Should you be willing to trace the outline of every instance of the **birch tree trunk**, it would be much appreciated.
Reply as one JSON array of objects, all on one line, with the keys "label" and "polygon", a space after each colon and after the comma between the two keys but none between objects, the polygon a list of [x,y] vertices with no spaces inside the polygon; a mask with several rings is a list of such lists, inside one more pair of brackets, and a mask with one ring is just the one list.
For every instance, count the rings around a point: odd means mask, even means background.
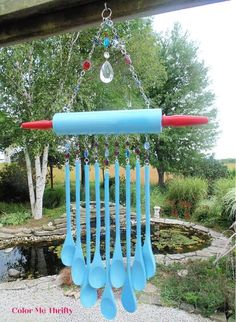
[{"label": "birch tree trunk", "polygon": [[42,163],[41,163],[39,154],[35,156],[34,160],[35,162],[35,185],[33,181],[32,170],[32,166],[27,148],[25,151],[26,164],[27,170],[27,174],[29,190],[30,199],[32,215],[33,215],[34,219],[41,219],[43,214],[42,215],[43,209],[43,197],[45,188],[47,171],[48,153],[49,147],[48,145],[44,147],[44,149],[42,159]]}]

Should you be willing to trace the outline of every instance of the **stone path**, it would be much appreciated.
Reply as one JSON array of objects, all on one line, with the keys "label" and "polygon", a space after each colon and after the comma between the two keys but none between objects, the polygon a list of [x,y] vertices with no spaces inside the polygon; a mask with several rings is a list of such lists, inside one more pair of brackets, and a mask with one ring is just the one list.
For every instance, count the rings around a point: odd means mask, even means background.
[{"label": "stone path", "polygon": [[[51,276],[29,281],[20,281],[4,283],[0,284],[0,320],[6,322],[58,322],[70,321],[73,322],[106,322],[107,320],[103,319],[100,312],[99,302],[92,308],[86,309],[81,306],[80,301],[70,297],[63,296],[63,290],[56,285],[56,276]],[[119,300],[117,300],[117,316],[115,322],[177,322],[208,322],[213,321],[195,314],[191,314],[178,309],[164,307],[142,303],[142,301],[138,304],[138,308],[136,312],[132,314],[128,313],[123,309]],[[29,313],[12,313],[24,308]]]}]

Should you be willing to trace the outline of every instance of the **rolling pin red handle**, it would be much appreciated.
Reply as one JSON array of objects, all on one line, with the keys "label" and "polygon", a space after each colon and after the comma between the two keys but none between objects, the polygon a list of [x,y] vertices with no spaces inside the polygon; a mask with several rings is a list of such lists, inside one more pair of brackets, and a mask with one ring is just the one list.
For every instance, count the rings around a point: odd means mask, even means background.
[{"label": "rolling pin red handle", "polygon": [[197,125],[206,124],[208,123],[208,117],[202,116],[183,115],[179,115],[169,116],[163,115],[162,118],[162,126],[165,127],[170,126],[174,127],[187,126],[193,126]]},{"label": "rolling pin red handle", "polygon": [[26,122],[21,124],[21,128],[26,129],[36,129],[45,130],[53,128],[53,122],[50,120],[39,120],[41,121]]}]

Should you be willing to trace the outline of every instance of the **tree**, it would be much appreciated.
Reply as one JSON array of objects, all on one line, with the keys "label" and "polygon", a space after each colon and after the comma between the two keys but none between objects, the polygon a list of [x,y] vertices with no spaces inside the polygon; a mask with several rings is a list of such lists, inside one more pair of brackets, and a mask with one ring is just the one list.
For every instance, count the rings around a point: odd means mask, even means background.
[{"label": "tree", "polygon": [[192,165],[195,159],[198,159],[200,153],[207,152],[214,145],[217,135],[216,109],[213,104],[214,100],[214,95],[209,88],[208,70],[203,63],[198,57],[198,49],[195,43],[189,39],[188,33],[184,33],[179,24],[175,24],[173,30],[165,35],[161,34],[157,35],[157,40],[160,46],[160,54],[167,76],[165,81],[158,88],[155,86],[149,87],[149,93],[155,106],[160,106],[164,114],[168,115],[177,114],[182,114],[205,115],[209,117],[209,124],[200,127],[176,128],[166,128],[160,136],[151,135],[151,163],[157,170],[159,177],[159,185],[164,186],[164,173],[168,171],[181,173]]},{"label": "tree", "polygon": [[[79,33],[70,33],[40,41],[35,41],[6,48],[0,49],[0,109],[1,113],[0,144],[2,148],[12,145],[22,147],[26,163],[30,200],[32,213],[35,219],[40,219],[42,215],[43,196],[46,180],[49,146],[51,146],[52,151],[57,148],[58,142],[53,132],[23,131],[19,126],[22,122],[40,119],[51,119],[54,113],[62,111],[65,105],[69,110],[82,111],[121,108],[126,108],[132,96],[136,108],[144,105],[136,88],[130,89],[129,82],[133,85],[133,81],[124,62],[122,55],[118,52],[111,53],[110,59],[116,75],[115,80],[108,86],[99,81],[99,69],[104,60],[104,49],[102,45],[95,51],[92,62],[92,69],[85,76],[86,84],[82,84],[78,95],[74,95],[74,88],[77,83],[83,60],[86,59],[91,48],[96,30],[92,29]],[[145,79],[144,86],[161,82],[163,68],[159,61],[159,48],[155,41],[155,37],[151,29],[151,22],[147,20],[135,20],[130,23],[128,29],[126,22],[117,25],[122,40],[128,40],[128,47],[138,71],[142,75],[141,79]],[[100,160],[104,159],[104,150],[100,148],[99,153]],[[99,139],[100,146],[104,147],[104,139]],[[80,137],[80,143],[85,146],[84,140]],[[64,139],[60,139],[62,145]]]},{"label": "tree", "polygon": [[[29,192],[32,213],[35,219],[40,219],[42,216],[43,196],[46,180],[49,144],[54,145],[55,137],[52,132],[29,131],[23,131],[19,125],[23,122],[38,119],[51,119],[54,113],[61,110],[64,105],[66,105],[71,95],[71,84],[76,73],[73,67],[76,63],[70,64],[73,59],[78,61],[78,56],[74,54],[73,48],[78,43],[78,34],[67,34],[62,36],[49,38],[43,41],[36,41],[29,43],[1,49],[0,54],[0,109],[5,119],[4,125],[1,128],[1,147],[11,146],[19,146],[23,148],[26,163]],[[35,170],[35,181],[33,174]]]}]

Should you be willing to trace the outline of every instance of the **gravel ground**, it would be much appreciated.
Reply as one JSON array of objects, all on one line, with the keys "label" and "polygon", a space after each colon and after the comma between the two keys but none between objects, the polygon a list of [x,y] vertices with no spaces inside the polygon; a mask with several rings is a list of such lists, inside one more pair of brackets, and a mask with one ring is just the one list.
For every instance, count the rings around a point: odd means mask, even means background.
[{"label": "gravel ground", "polygon": [[[15,290],[1,290],[0,303],[0,321],[3,322],[59,322],[97,322],[95,321],[104,322],[108,320],[103,319],[100,312],[99,303],[94,307],[90,309],[81,308],[80,301],[73,298],[64,296],[61,289],[57,288],[53,288],[49,290],[39,290],[32,288],[33,289]],[[185,312],[177,309],[144,304],[139,304],[136,312],[132,314],[125,312],[118,300],[117,318],[112,321],[121,322],[174,322],[208,322],[212,320],[204,318],[199,315],[191,314]],[[70,315],[67,313],[62,314],[49,313],[49,308],[64,308],[71,309],[72,313]],[[32,313],[27,314],[15,313],[11,312],[13,308],[25,308],[32,309]],[[45,314],[36,312],[36,307],[47,310]]]}]

